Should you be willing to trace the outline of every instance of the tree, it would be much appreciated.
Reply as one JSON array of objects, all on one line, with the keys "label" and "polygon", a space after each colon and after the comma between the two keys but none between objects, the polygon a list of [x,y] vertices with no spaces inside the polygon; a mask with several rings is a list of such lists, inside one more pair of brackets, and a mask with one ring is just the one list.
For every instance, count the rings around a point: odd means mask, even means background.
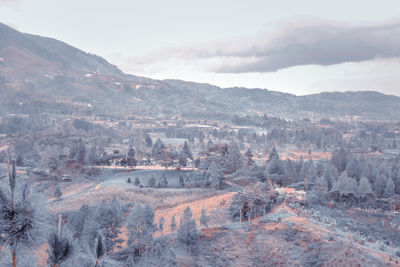
[{"label": "tree", "polygon": [[136,177],[134,183],[134,185],[139,186],[140,185],[140,181],[138,177]]},{"label": "tree", "polygon": [[273,147],[269,154],[268,158],[267,163],[273,160],[280,160],[279,154],[278,153],[274,145]]},{"label": "tree", "polygon": [[148,187],[154,187],[156,185],[156,181],[154,176],[152,176],[148,182]]},{"label": "tree", "polygon": [[16,161],[16,165],[19,166],[24,166],[23,156],[20,154],[18,155],[17,156]]},{"label": "tree", "polygon": [[137,160],[135,158],[136,152],[134,148],[130,148],[128,152],[127,163],[128,166],[132,167],[137,165]]},{"label": "tree", "polygon": [[384,195],[386,184],[386,180],[384,176],[385,175],[379,174],[381,173],[375,172],[377,173],[375,177],[375,179],[373,183],[373,187],[375,191],[377,196],[379,197],[383,197]]},{"label": "tree", "polygon": [[353,178],[348,177],[347,172],[345,171],[343,171],[338,180],[334,185],[333,190],[336,191],[340,192],[342,194],[350,194],[350,193],[355,195],[358,191],[358,187],[357,184]]},{"label": "tree", "polygon": [[343,171],[347,170],[346,169],[346,166],[350,156],[348,152],[343,148],[338,149],[340,150],[336,150],[332,153],[331,160],[331,161],[333,164],[337,169],[340,175]]},{"label": "tree", "polygon": [[85,145],[81,140],[78,144],[77,150],[75,158],[76,162],[81,165],[85,165],[86,164],[85,159],[86,161],[86,147]]},{"label": "tree", "polygon": [[140,204],[134,205],[134,207],[128,217],[128,246],[133,249],[137,249],[140,256],[145,251],[146,259],[146,267],[147,265],[147,259],[148,251],[153,245],[153,234],[156,230],[156,226],[154,223],[154,210],[148,205],[144,206]]},{"label": "tree", "polygon": [[180,241],[190,248],[193,245],[197,242],[199,237],[198,236],[197,228],[195,220],[192,217],[192,212],[190,208],[191,207],[187,207],[184,212],[183,216],[181,217],[178,232],[178,240]]},{"label": "tree", "polygon": [[19,244],[29,245],[32,246],[39,236],[46,236],[46,231],[40,228],[47,220],[46,208],[43,205],[44,201],[38,199],[39,195],[32,195],[32,192],[28,182],[22,187],[16,187],[16,176],[15,161],[12,161],[12,168],[9,172],[9,197],[0,190],[0,235],[5,242],[11,247],[11,255],[13,267],[16,267],[16,251]]},{"label": "tree", "polygon": [[372,189],[370,183],[366,177],[362,177],[359,183],[358,193],[360,196],[364,196],[368,194],[372,194]]},{"label": "tree", "polygon": [[201,166],[201,162],[200,158],[197,158],[194,162],[196,168],[199,168],[200,164]]},{"label": "tree", "polygon": [[146,133],[145,136],[145,143],[147,147],[151,148],[153,145],[152,139],[148,133]]},{"label": "tree", "polygon": [[97,150],[97,146],[93,145],[92,145],[89,150],[87,161],[89,165],[94,165],[97,159],[97,152],[98,154]]},{"label": "tree", "polygon": [[156,160],[164,160],[167,152],[167,149],[164,143],[158,138],[155,143],[152,150],[152,157]]},{"label": "tree", "polygon": [[200,224],[206,227],[207,229],[208,227],[208,216],[206,214],[206,210],[204,206],[203,207],[201,212],[200,223]]},{"label": "tree", "polygon": [[186,155],[188,158],[193,159],[192,153],[191,152],[189,148],[186,140],[185,140],[183,148],[182,153]]},{"label": "tree", "polygon": [[165,220],[164,217],[161,217],[159,221],[159,231],[160,229],[162,236],[163,234]]},{"label": "tree", "polygon": [[236,143],[232,143],[229,147],[228,145],[228,151],[225,157],[225,166],[226,170],[230,173],[233,173],[237,171],[241,168],[243,167],[243,159],[238,146]]},{"label": "tree", "polygon": [[127,182],[127,183],[131,183],[132,182],[130,177],[128,177]]},{"label": "tree", "polygon": [[268,172],[269,174],[278,175],[278,176],[283,174],[283,168],[282,161],[278,158],[280,157],[272,157],[272,159],[267,162],[267,166]]},{"label": "tree", "polygon": [[187,165],[187,158],[186,154],[179,154],[178,157],[179,158],[178,161],[179,165],[183,167],[186,167]]},{"label": "tree", "polygon": [[213,160],[210,165],[205,174],[206,176],[206,180],[210,181],[213,187],[220,189],[222,188],[224,176],[223,175],[219,168],[219,166]]},{"label": "tree", "polygon": [[328,189],[328,184],[324,177],[325,176],[320,176],[322,177],[317,177],[315,184],[315,185],[318,189],[320,191],[327,191]]},{"label": "tree", "polygon": [[393,196],[394,194],[395,196],[395,185],[392,179],[392,178],[389,177],[386,182],[386,185],[384,191],[384,196],[388,198]]},{"label": "tree", "polygon": [[102,201],[100,205],[95,208],[95,213],[91,216],[95,221],[95,227],[93,227],[92,238],[95,239],[99,232],[102,234],[104,249],[106,254],[113,251],[116,245],[120,245],[123,241],[119,237],[121,233],[121,229],[123,222],[123,213],[122,208],[120,204],[114,196],[110,202]]},{"label": "tree", "polygon": [[349,176],[354,178],[359,179],[361,174],[361,168],[360,163],[357,158],[353,157],[347,164],[346,166],[346,170]]},{"label": "tree", "polygon": [[328,164],[324,172],[323,176],[326,181],[328,185],[328,190],[332,190],[334,184],[337,178],[337,175],[334,169],[331,164],[328,163]]},{"label": "tree", "polygon": [[57,186],[54,193],[54,197],[58,199],[62,196],[62,193],[59,187]]},{"label": "tree", "polygon": [[135,158],[136,153],[135,149],[131,147],[132,148],[129,148],[128,154],[128,158]]},{"label": "tree", "polygon": [[179,187],[182,188],[184,187],[184,180],[182,175],[180,175],[179,178]]},{"label": "tree", "polygon": [[98,263],[102,257],[103,257],[105,253],[103,244],[102,239],[100,235],[98,235],[96,244],[97,243],[95,252],[96,260],[95,267],[97,267]]},{"label": "tree", "polygon": [[59,163],[56,157],[52,156],[49,159],[48,164],[49,172],[54,175],[58,168],[58,165]]},{"label": "tree", "polygon": [[48,241],[48,247],[49,247],[47,251],[48,255],[47,263],[51,266],[55,267],[68,259],[72,253],[72,248],[69,240],[68,239],[61,236],[59,234],[53,233],[50,237]]},{"label": "tree", "polygon": [[253,154],[250,148],[248,148],[248,149],[244,155],[246,157],[247,161],[247,165],[250,166],[254,165],[254,160],[252,159],[253,155]]},{"label": "tree", "polygon": [[165,173],[163,173],[161,179],[161,187],[166,188],[168,187],[168,181],[167,181]]},{"label": "tree", "polygon": [[175,216],[172,216],[170,224],[170,228],[171,232],[175,232],[177,227],[176,221],[175,220]]}]

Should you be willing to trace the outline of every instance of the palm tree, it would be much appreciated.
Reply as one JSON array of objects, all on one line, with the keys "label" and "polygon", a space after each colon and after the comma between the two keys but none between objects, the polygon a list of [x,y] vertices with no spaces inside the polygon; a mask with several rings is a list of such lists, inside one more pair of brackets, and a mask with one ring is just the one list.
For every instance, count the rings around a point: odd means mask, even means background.
[{"label": "palm tree", "polygon": [[[35,237],[37,236],[35,232],[39,230],[39,225],[46,216],[45,214],[39,214],[46,209],[38,207],[40,203],[31,204],[31,192],[28,181],[20,191],[15,191],[16,187],[16,176],[15,161],[12,161],[12,170],[9,166],[9,185],[10,195],[8,196],[1,191],[0,192],[0,234],[5,242],[10,246],[11,250],[12,266],[16,267],[16,254],[17,244],[22,243],[28,245],[32,245]],[[17,202],[15,198],[15,193],[20,193],[20,197]]]}]

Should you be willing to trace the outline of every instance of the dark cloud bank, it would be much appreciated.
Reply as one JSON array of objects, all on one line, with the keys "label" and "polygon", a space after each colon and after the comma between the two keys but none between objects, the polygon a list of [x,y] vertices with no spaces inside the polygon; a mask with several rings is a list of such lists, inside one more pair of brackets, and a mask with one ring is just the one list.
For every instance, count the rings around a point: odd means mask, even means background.
[{"label": "dark cloud bank", "polygon": [[228,56],[256,59],[249,63],[243,63],[236,65],[222,65],[214,71],[224,73],[267,72],[273,72],[285,68],[302,65],[316,64],[317,65],[329,65],[350,62],[358,62],[382,58],[391,58],[400,57],[400,23],[394,23],[389,25],[384,25],[365,27],[316,26],[285,30],[281,35],[262,46],[258,45],[251,48],[229,53],[219,51],[218,56]]}]

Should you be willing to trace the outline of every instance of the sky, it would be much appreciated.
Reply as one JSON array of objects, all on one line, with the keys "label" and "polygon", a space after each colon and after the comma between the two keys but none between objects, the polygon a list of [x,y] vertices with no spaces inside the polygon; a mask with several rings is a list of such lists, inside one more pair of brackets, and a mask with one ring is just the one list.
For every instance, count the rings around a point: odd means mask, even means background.
[{"label": "sky", "polygon": [[348,91],[371,90],[400,96],[400,0],[367,1],[363,0],[330,1],[310,0],[295,1],[283,0],[278,1],[260,0],[204,0],[200,1],[184,0],[148,0],[144,1],[132,0],[84,0],[0,0],[0,21],[20,31],[55,38],[86,51],[103,57],[127,73],[158,79],[177,79],[214,84],[223,87],[234,87],[263,88],[301,95],[326,91]]}]

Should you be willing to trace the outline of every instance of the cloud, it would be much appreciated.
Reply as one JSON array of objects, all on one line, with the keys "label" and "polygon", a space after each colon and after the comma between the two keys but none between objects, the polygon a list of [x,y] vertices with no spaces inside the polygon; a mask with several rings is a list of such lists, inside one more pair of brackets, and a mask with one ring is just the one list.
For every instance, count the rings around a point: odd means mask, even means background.
[{"label": "cloud", "polygon": [[19,4],[20,2],[20,0],[0,0],[0,5],[7,4],[12,5]]},{"label": "cloud", "polygon": [[350,62],[359,62],[377,59],[400,57],[400,23],[394,23],[394,24],[380,25],[364,27],[349,27],[326,25],[319,25],[293,28],[287,29],[274,38],[262,44],[255,44],[249,48],[227,53],[223,52],[216,56],[231,57],[247,59],[252,58],[251,62],[247,63],[233,64],[221,64],[214,69],[215,72],[228,73],[265,72],[271,72],[290,67],[304,65],[320,65],[324,66]]},{"label": "cloud", "polygon": [[21,0],[0,0],[0,7],[7,7],[15,9],[19,9],[21,6]]},{"label": "cloud", "polygon": [[217,43],[199,44],[188,46],[167,47],[140,57],[131,58],[125,64],[134,65],[138,68],[144,68],[156,72],[163,68],[169,68],[168,63],[174,65],[178,62],[186,62],[186,64],[202,66],[203,71],[221,73],[242,73],[257,72],[262,73],[273,72],[290,67],[306,65],[316,65],[325,66],[351,62],[360,62],[378,59],[400,58],[400,22],[363,26],[344,26],[338,23],[318,21],[307,21],[306,23],[288,24],[276,27],[269,25],[264,33],[257,36],[220,41]]}]

